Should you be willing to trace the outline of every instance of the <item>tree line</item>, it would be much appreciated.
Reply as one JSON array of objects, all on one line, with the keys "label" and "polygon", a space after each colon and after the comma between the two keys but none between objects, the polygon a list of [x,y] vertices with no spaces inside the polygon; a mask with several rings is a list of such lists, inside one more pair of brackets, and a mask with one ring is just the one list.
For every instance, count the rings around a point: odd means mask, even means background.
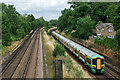
[{"label": "tree line", "polygon": [[57,24],[57,20],[55,20],[45,21],[43,17],[41,17],[37,19],[36,20],[33,14],[26,14],[22,15],[18,12],[17,12],[15,7],[13,6],[15,5],[9,5],[9,4],[7,5],[3,3],[0,3],[1,8],[0,9],[2,9],[2,11],[0,13],[0,19],[2,19],[1,23],[2,27],[2,44],[3,46],[7,46],[11,45],[11,42],[18,40],[22,38],[30,32],[30,31],[35,29],[39,27],[44,27],[44,28],[48,33],[48,29],[52,27],[52,26],[56,26]]},{"label": "tree line", "polygon": [[3,46],[7,46],[11,44],[12,41],[18,40],[22,38],[30,32],[30,31],[35,29],[39,27],[43,27],[45,20],[44,21],[43,17],[41,17],[37,19],[34,19],[36,18],[32,15],[34,14],[28,14],[28,15],[26,14],[22,15],[18,12],[17,12],[15,7],[13,6],[15,5],[7,5],[3,3],[0,3],[0,6],[2,6],[2,16],[0,16],[1,17],[0,20],[2,17],[2,44]]}]

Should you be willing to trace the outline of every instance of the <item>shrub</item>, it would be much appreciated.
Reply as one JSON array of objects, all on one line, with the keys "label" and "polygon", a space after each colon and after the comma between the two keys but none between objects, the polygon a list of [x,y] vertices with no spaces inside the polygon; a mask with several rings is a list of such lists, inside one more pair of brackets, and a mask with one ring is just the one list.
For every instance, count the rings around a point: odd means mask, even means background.
[{"label": "shrub", "polygon": [[112,49],[116,52],[118,52],[116,51],[120,52],[120,49],[118,48],[120,48],[117,41],[114,39],[107,38],[103,37],[97,37],[94,42],[96,44],[100,45],[105,46]]},{"label": "shrub", "polygon": [[104,22],[100,21],[96,24],[100,24]]},{"label": "shrub", "polygon": [[65,50],[63,46],[58,44],[55,46],[54,52],[53,50],[53,55],[54,57],[59,56],[65,56]]}]

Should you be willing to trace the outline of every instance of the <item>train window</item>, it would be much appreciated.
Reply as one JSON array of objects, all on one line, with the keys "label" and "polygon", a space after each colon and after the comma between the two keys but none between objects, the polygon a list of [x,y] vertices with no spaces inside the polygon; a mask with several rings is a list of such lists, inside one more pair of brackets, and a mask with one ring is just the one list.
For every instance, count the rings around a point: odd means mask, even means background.
[{"label": "train window", "polygon": [[104,64],[104,59],[101,59],[101,65]]},{"label": "train window", "polygon": [[75,52],[77,52],[77,49],[75,47]]},{"label": "train window", "polygon": [[87,57],[87,61],[90,65],[91,64],[91,60],[88,58]]},{"label": "train window", "polygon": [[92,63],[95,65],[96,65],[96,58],[95,60],[94,58]]}]

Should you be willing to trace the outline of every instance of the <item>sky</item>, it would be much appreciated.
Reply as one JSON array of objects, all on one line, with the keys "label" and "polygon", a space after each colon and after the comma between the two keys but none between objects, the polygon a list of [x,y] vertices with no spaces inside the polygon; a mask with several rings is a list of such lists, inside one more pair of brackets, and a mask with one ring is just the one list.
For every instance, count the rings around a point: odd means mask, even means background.
[{"label": "sky", "polygon": [[69,8],[70,4],[67,4],[67,1],[69,0],[0,0],[0,2],[2,2],[6,4],[10,4],[14,5],[14,6],[19,13],[23,15],[24,14],[33,14],[36,19],[43,16],[45,20],[48,20],[46,21],[53,19],[59,19],[57,18],[61,15],[61,11],[65,9],[65,8]]}]

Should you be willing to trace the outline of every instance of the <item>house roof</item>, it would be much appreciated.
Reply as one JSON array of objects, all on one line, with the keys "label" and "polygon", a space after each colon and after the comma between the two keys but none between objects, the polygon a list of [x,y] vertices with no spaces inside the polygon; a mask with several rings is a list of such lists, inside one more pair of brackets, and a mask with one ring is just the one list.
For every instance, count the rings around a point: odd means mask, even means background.
[{"label": "house roof", "polygon": [[98,24],[94,27],[98,27],[100,28],[107,27],[105,28],[113,27],[113,24],[111,23],[100,23],[102,24]]}]

